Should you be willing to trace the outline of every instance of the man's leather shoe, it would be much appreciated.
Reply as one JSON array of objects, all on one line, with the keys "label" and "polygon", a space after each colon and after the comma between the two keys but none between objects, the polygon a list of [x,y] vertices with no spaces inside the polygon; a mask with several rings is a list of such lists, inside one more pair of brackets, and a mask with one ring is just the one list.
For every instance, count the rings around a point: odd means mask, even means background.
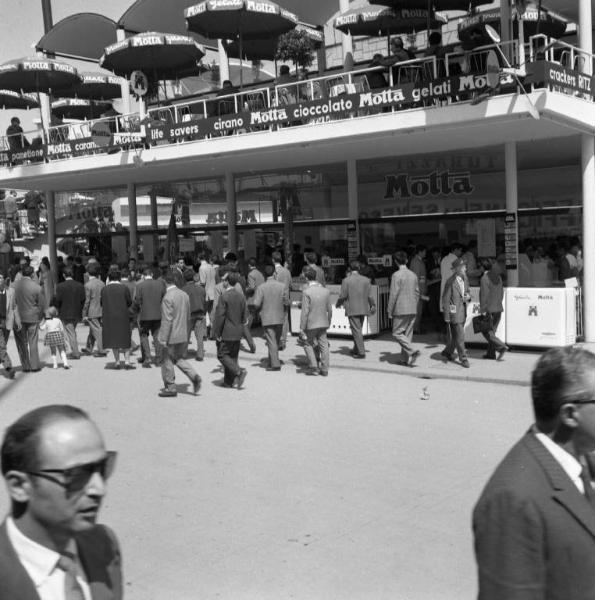
[{"label": "man's leather shoe", "polygon": [[365,359],[366,357],[366,355],[364,354],[359,354],[355,353],[351,356],[355,359]]},{"label": "man's leather shoe", "polygon": [[470,364],[468,360],[467,361],[466,359],[461,361],[461,366],[463,366],[465,368],[470,368]]},{"label": "man's leather shoe", "polygon": [[151,363],[148,361],[142,361],[142,367],[145,368],[151,368]]},{"label": "man's leather shoe", "polygon": [[198,393],[201,387],[201,378],[197,374],[192,383],[193,385],[193,391],[194,395],[198,395]]},{"label": "man's leather shoe", "polygon": [[454,359],[453,355],[448,353],[445,349],[441,353],[442,356],[448,361],[453,361]]},{"label": "man's leather shoe", "polygon": [[414,364],[417,360],[420,355],[420,350],[413,352],[410,357],[408,363],[409,366],[413,366]]},{"label": "man's leather shoe", "polygon": [[319,371],[320,375],[325,377],[328,376],[328,371],[321,370]]},{"label": "man's leather shoe", "polygon": [[159,397],[175,397],[177,396],[177,392],[176,391],[168,390],[163,390],[158,393]]},{"label": "man's leather shoe", "polygon": [[507,347],[501,349],[498,351],[497,360],[499,361],[501,360],[508,349]]},{"label": "man's leather shoe", "polygon": [[7,377],[10,379],[14,379],[15,377],[15,372],[13,368],[12,367],[8,367],[5,369]]},{"label": "man's leather shoe", "polygon": [[281,369],[281,367],[268,367],[267,366],[266,371],[280,371]]},{"label": "man's leather shoe", "polygon": [[95,352],[93,356],[96,357],[105,357],[107,356],[107,352],[101,352],[97,351],[99,352]]},{"label": "man's leather shoe", "polygon": [[247,370],[242,368],[236,380],[236,385],[238,389],[241,389],[247,376]]},{"label": "man's leather shoe", "polygon": [[487,353],[482,356],[483,359],[494,360],[496,359],[496,357],[495,355],[487,354]]},{"label": "man's leather shoe", "polygon": [[82,348],[81,351],[82,354],[87,355],[92,355],[92,351],[90,349],[86,348]]}]

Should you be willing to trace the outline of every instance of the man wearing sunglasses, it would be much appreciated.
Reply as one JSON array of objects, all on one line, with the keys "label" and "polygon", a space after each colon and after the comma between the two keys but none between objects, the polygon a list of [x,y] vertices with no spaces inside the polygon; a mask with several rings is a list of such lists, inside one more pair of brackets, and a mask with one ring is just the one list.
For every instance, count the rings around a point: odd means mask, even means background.
[{"label": "man wearing sunglasses", "polygon": [[582,600],[595,597],[595,490],[592,485],[591,458],[595,449],[595,354],[576,346],[551,349],[541,356],[532,374],[532,394],[535,423],[506,456],[488,482],[474,510],[473,524],[479,579],[479,597],[483,600]]},{"label": "man wearing sunglasses", "polygon": [[101,433],[86,413],[76,407],[65,405],[42,406],[24,415],[7,429],[0,452],[2,471],[11,501],[11,513],[0,527],[0,598],[26,600],[120,600],[122,596],[122,581],[119,545],[112,531],[96,522],[106,488],[106,481],[114,468],[115,452],[106,452]]}]

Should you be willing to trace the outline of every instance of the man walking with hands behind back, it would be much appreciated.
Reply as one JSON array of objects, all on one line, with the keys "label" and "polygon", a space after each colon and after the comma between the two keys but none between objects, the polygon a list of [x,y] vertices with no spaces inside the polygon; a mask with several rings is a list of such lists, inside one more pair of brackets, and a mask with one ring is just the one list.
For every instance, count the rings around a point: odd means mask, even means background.
[{"label": "man walking with hands behind back", "polygon": [[103,349],[102,336],[102,312],[101,297],[102,291],[105,285],[99,277],[100,271],[100,265],[96,262],[90,262],[87,266],[87,270],[89,277],[88,281],[84,285],[86,297],[83,309],[83,320],[87,321],[89,327],[89,331],[86,348],[82,349],[84,354],[91,354],[95,343],[97,344],[97,351],[95,356],[106,356],[107,354]]},{"label": "man walking with hands behind back", "polygon": [[595,597],[595,491],[592,486],[592,471],[589,467],[595,450],[595,354],[577,346],[550,349],[540,357],[532,374],[531,389],[535,423],[503,459],[486,485],[473,511],[473,527],[479,584],[479,599],[486,600],[587,600]]},{"label": "man walking with hands behind back", "polygon": [[365,317],[376,312],[375,300],[372,294],[370,279],[359,274],[360,265],[359,261],[354,260],[350,262],[351,273],[342,281],[340,294],[336,304],[337,309],[346,304],[345,313],[349,320],[350,328],[353,336],[354,346],[351,353],[354,358],[361,359],[365,358],[365,348],[362,330]]},{"label": "man walking with hands behind back", "polygon": [[305,351],[309,364],[308,375],[319,374],[327,377],[329,369],[329,346],[327,336],[327,331],[330,326],[332,317],[332,307],[329,290],[317,281],[317,272],[309,266],[303,270],[304,275],[308,281],[308,286],[303,290],[300,325],[300,330],[305,338]]},{"label": "man walking with hands behind back", "polygon": [[190,380],[193,386],[193,394],[197,395],[201,385],[201,379],[185,358],[187,351],[189,335],[188,330],[190,315],[190,301],[188,295],[182,290],[176,286],[176,273],[169,269],[164,276],[166,291],[161,304],[161,322],[158,336],[159,348],[161,352],[161,368],[164,387],[159,393],[159,397],[177,397],[177,390],[175,384],[175,376],[174,365],[178,367]]},{"label": "man walking with hands behind back", "polygon": [[33,269],[30,265],[24,265],[22,269],[22,277],[14,285],[15,299],[21,321],[21,328],[15,331],[15,339],[22,366],[23,372],[33,372],[40,371],[41,366],[38,349],[39,322],[43,316],[44,298],[42,289],[36,282],[32,281]]},{"label": "man walking with hands behind back", "polygon": [[123,596],[120,551],[116,537],[110,529],[96,522],[106,489],[106,482],[113,470],[116,452],[107,452],[100,432],[87,414],[78,408],[66,405],[50,405],[38,408],[22,416],[7,429],[1,449],[2,472],[11,502],[11,513],[0,527],[0,599],[5,600],[121,600]]},{"label": "man walking with hands behind back", "polygon": [[442,308],[443,316],[447,326],[448,343],[441,353],[448,360],[454,360],[454,352],[456,348],[462,366],[466,368],[470,366],[466,353],[464,333],[467,311],[467,304],[470,300],[470,293],[466,273],[466,263],[461,259],[457,259],[452,266],[454,272],[445,283],[442,299]]},{"label": "man walking with hands behind back", "polygon": [[418,302],[420,297],[419,285],[417,276],[407,268],[407,254],[402,251],[398,251],[395,256],[398,267],[397,271],[392,275],[390,289],[388,305],[388,315],[392,320],[392,327],[393,335],[401,347],[402,351],[400,364],[406,366],[413,366],[420,353],[413,348],[412,343],[413,329],[416,318]]},{"label": "man walking with hands behind back", "polygon": [[70,358],[77,360],[81,358],[76,331],[76,326],[81,320],[86,297],[83,284],[73,279],[73,268],[70,266],[66,266],[63,272],[65,281],[58,283],[54,304],[59,311],[60,318],[64,325],[64,330],[71,353]]}]

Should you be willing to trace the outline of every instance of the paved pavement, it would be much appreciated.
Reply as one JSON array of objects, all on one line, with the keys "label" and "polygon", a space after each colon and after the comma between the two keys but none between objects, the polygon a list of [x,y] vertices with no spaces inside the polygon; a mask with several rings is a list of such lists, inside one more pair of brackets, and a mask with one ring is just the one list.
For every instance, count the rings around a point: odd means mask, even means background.
[{"label": "paved pavement", "polygon": [[[442,346],[419,342],[422,357],[415,368],[396,367],[396,345],[389,336],[367,341],[368,357],[357,361],[349,357],[350,340],[334,338],[331,343],[331,371],[328,378],[304,376],[301,350],[293,337],[282,358],[286,361],[281,373],[266,373],[260,360],[265,354],[264,341],[258,338],[256,356],[243,352],[240,359],[249,372],[244,391],[222,389],[212,384],[222,378],[210,341],[205,362],[195,364],[205,383],[198,398],[191,395],[182,374],[178,372],[179,397],[162,399],[155,395],[161,385],[159,370],[106,371],[111,358],[83,358],[69,371],[46,369],[37,374],[18,374],[14,381],[0,379],[0,415],[2,428],[29,409],[50,402],[70,402],[88,410],[104,431],[108,447],[119,451],[119,462],[100,518],[115,528],[123,546],[127,600],[189,599],[274,600],[289,598],[312,600],[390,599],[423,600],[471,598],[476,590],[470,521],[471,509],[493,467],[532,421],[527,381],[537,354],[516,352],[507,354],[503,362],[481,360],[482,349],[471,350],[471,369],[436,360]],[[0,513],[9,508],[5,494],[0,494]],[[11,341],[11,355],[18,356]]]}]

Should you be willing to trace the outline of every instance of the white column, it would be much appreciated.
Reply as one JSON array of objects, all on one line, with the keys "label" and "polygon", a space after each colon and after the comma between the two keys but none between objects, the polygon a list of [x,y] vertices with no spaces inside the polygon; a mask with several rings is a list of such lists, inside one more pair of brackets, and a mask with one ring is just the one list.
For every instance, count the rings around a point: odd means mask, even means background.
[{"label": "white column", "polygon": [[237,208],[235,190],[235,183],[234,174],[231,172],[226,172],[225,177],[225,185],[227,205],[228,235],[228,243],[229,251],[236,253],[237,251],[237,231],[236,222]]},{"label": "white column", "polygon": [[[587,343],[595,343],[595,258],[595,206],[595,136],[587,134],[581,134],[581,151],[583,211],[583,256],[584,260],[583,275],[584,338]],[[591,0],[579,0],[579,38],[580,48],[585,51],[591,53],[593,49]],[[585,73],[592,74],[592,65],[590,61],[584,61],[582,65]]]},{"label": "white column", "polygon": [[[353,45],[352,36],[349,34],[343,34],[342,37],[343,63],[346,70],[350,70],[353,69],[354,62],[353,55]],[[340,12],[346,12],[349,8],[349,0],[340,0]]]},{"label": "white column", "polygon": [[[128,80],[125,77],[121,85],[122,112],[122,114],[131,114],[131,106],[130,89]],[[123,41],[126,37],[124,29],[118,28],[116,32],[117,36],[117,41]]]},{"label": "white column", "polygon": [[505,147],[505,169],[506,191],[506,212],[516,214],[516,230],[517,246],[516,259],[517,269],[513,269],[507,270],[507,279],[508,287],[517,287],[519,282],[518,273],[518,188],[517,165],[517,151],[516,142],[506,142]]},{"label": "white column", "polygon": [[227,53],[223,44],[222,40],[219,39],[218,42],[219,67],[220,75],[220,88],[223,84],[223,81],[230,79],[230,74],[229,61]]}]

